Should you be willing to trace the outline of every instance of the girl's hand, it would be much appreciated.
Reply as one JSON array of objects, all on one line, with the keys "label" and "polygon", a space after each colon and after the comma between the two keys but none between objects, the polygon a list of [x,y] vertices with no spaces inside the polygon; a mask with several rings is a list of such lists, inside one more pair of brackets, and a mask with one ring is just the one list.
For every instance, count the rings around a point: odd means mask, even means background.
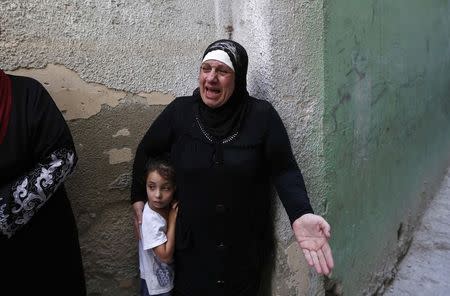
[{"label": "girl's hand", "polygon": [[171,209],[170,207],[168,221],[170,223],[175,223],[178,211],[178,201],[171,203]]}]

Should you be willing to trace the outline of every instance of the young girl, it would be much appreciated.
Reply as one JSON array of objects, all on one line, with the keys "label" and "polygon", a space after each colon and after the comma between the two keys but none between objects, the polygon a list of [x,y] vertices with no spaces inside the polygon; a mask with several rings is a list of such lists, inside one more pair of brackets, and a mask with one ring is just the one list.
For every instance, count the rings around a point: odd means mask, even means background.
[{"label": "young girl", "polygon": [[139,243],[139,258],[141,277],[141,296],[157,295],[162,296],[170,296],[173,287],[174,271],[172,260],[175,242],[175,223],[178,210],[177,203],[173,201],[175,190],[175,172],[173,168],[169,163],[167,159],[162,158],[160,159],[152,159],[147,163],[145,177],[147,200],[144,207],[141,231],[141,239]]}]

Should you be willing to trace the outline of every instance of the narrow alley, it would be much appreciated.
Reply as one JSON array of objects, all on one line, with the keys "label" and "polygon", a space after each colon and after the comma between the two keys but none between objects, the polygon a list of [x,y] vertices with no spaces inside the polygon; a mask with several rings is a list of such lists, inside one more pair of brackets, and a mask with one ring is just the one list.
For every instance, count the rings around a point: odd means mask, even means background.
[{"label": "narrow alley", "polygon": [[445,296],[450,295],[450,168],[449,168],[434,198],[430,203],[429,207],[424,214],[422,221],[415,233],[411,246],[407,254],[401,263],[397,274],[391,286],[386,291],[385,296],[404,296],[408,295],[421,296]]}]

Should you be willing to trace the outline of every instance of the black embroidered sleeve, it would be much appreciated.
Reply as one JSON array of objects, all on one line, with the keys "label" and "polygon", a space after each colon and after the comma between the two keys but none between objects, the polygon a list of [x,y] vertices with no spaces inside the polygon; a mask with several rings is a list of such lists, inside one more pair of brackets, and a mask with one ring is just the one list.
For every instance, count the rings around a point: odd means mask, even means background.
[{"label": "black embroidered sleeve", "polygon": [[67,148],[60,148],[54,152],[27,174],[22,176],[11,184],[0,189],[0,229],[2,233],[10,238],[18,230],[27,223],[46,202],[73,171],[77,161],[77,157],[75,151]]}]

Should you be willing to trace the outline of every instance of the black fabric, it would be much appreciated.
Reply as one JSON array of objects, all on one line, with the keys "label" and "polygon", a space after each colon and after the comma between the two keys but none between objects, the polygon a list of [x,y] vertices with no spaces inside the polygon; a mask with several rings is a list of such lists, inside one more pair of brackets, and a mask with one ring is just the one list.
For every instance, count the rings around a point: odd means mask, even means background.
[{"label": "black fabric", "polygon": [[[86,295],[85,283],[77,229],[71,206],[66,194],[63,184],[51,184],[55,190],[44,203],[32,210],[33,217],[9,238],[5,235],[0,234],[0,279],[2,291],[10,291],[11,295]],[[64,119],[50,96],[41,84],[34,79],[10,75],[12,83],[12,91],[13,101],[8,131],[4,140],[0,147],[0,192],[2,200],[9,199],[10,204],[14,202],[13,191],[17,184],[17,180],[31,180],[37,167],[52,159],[51,155],[56,151],[66,152],[75,150],[69,129]],[[70,160],[76,164],[76,155],[68,153],[74,157]],[[70,169],[64,173],[70,174]]]},{"label": "black fabric", "polygon": [[[219,295],[236,296],[256,296],[260,280],[260,271],[265,259],[266,249],[261,245],[267,238],[266,230],[272,222],[270,212],[272,184],[276,186],[280,198],[292,222],[303,214],[312,212],[301,173],[294,158],[285,128],[275,109],[267,102],[249,97],[247,114],[242,122],[238,136],[226,143],[214,143],[206,138],[195,118],[198,101],[195,96],[178,98],[168,105],[153,123],[138,146],[133,167],[133,181],[131,195],[132,202],[146,200],[145,186],[142,181],[143,167],[147,158],[169,151],[177,173],[177,190],[180,203],[176,229],[175,266],[176,270],[175,287],[176,295],[199,296]],[[220,161],[215,161],[217,153],[220,153]]]},{"label": "black fabric", "polygon": [[193,94],[199,101],[199,116],[201,121],[210,135],[219,141],[224,139],[229,136],[238,131],[241,123],[246,114],[249,95],[246,88],[246,79],[248,63],[248,56],[244,48],[238,43],[234,41],[226,39],[222,39],[214,42],[208,46],[203,55],[203,57],[209,52],[215,50],[222,50],[226,52],[232,61],[235,73],[235,89],[232,95],[224,105],[217,108],[211,108],[204,104],[197,87]]},{"label": "black fabric", "polygon": [[[217,108],[211,108],[204,104],[199,94],[198,93],[197,99],[199,103],[198,108],[199,117],[208,132],[216,141],[220,141],[238,132],[240,125],[247,111],[248,105],[248,97],[235,94],[231,96],[227,103]],[[195,95],[198,92],[194,92]]]},{"label": "black fabric", "polygon": [[10,114],[12,100],[11,89],[11,82],[8,76],[0,69],[0,144],[2,143],[7,130]]}]

